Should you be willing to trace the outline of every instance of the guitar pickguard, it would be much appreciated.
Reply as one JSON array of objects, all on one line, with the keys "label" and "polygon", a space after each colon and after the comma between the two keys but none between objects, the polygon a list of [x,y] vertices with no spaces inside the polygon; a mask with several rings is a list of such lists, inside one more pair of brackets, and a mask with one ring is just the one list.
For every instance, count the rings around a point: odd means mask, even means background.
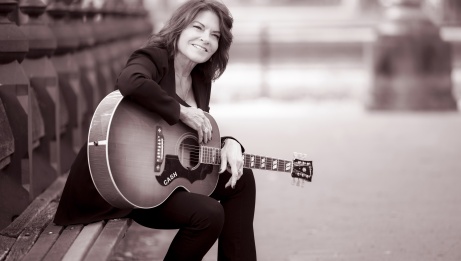
[{"label": "guitar pickguard", "polygon": [[203,180],[208,176],[206,175],[212,174],[213,170],[213,165],[203,164],[199,165],[196,169],[188,169],[183,167],[177,155],[166,155],[165,160],[165,166],[164,170],[161,175],[156,176],[158,183],[163,186],[167,186],[174,180],[178,178],[182,178],[187,179],[191,184],[198,180]]}]

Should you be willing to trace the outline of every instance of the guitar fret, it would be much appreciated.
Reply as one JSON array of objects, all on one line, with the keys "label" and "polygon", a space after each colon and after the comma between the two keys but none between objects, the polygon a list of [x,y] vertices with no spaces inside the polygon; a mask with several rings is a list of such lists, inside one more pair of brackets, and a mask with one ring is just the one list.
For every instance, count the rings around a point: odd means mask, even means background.
[{"label": "guitar fret", "polygon": [[202,158],[202,162],[204,163],[207,163],[206,152],[206,147],[203,147],[202,145],[201,149],[202,153],[201,152],[202,156],[201,154]]},{"label": "guitar fret", "polygon": [[211,160],[212,164],[216,164],[216,151],[212,148],[210,148],[211,156]]},{"label": "guitar fret", "polygon": [[271,158],[271,166],[270,170],[276,171],[278,168],[278,159],[274,158]]},{"label": "guitar fret", "polygon": [[266,159],[266,164],[264,169],[267,170],[272,170],[272,158],[268,157],[264,158]]},{"label": "guitar fret", "polygon": [[292,162],[290,161],[286,161],[285,166],[285,170],[283,171],[287,172],[291,172],[292,168]]},{"label": "guitar fret", "polygon": [[[292,161],[285,160],[281,159],[262,156],[251,154],[243,154],[243,164],[244,168],[267,170],[285,172],[291,172],[293,167],[292,162]],[[215,160],[212,161],[215,162]]]},{"label": "guitar fret", "polygon": [[254,155],[255,161],[254,168],[259,168],[259,167],[261,163],[261,156],[257,155]]},{"label": "guitar fret", "polygon": [[206,162],[209,163],[210,162],[209,155],[209,148],[208,147],[204,147],[205,157]]},{"label": "guitar fret", "polygon": [[209,163],[209,159],[208,154],[207,147],[203,147],[204,149],[204,154],[205,162],[208,163]]},{"label": "guitar fret", "polygon": [[285,162],[284,160],[280,160],[279,158],[278,163],[278,167],[277,165],[278,171],[282,171],[284,170]]},{"label": "guitar fret", "polygon": [[266,158],[265,157],[261,157],[260,167],[261,169],[265,169],[266,167]]},{"label": "guitar fret", "polygon": [[207,150],[208,148],[204,146],[201,146],[201,162],[203,163],[207,163],[205,164],[209,163],[209,160]]},{"label": "guitar fret", "polygon": [[220,164],[221,157],[220,156],[220,149],[218,148],[208,147],[202,146],[201,148],[201,152],[199,158],[201,163],[218,165],[219,164]]}]

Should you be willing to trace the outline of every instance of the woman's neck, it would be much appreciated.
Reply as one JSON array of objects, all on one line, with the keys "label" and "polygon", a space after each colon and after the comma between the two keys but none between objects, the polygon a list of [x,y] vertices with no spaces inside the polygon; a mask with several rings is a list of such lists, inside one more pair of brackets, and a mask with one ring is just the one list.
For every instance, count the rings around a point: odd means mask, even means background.
[{"label": "woman's neck", "polygon": [[174,60],[174,64],[175,74],[180,77],[189,77],[193,68],[195,67],[196,63],[192,61],[183,55],[178,53],[175,57]]}]

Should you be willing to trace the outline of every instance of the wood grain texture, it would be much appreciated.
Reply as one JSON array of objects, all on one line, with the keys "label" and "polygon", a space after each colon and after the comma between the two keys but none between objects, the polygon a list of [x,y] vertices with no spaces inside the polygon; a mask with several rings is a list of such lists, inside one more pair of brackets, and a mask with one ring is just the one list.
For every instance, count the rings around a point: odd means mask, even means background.
[{"label": "wood grain texture", "polygon": [[83,259],[100,234],[106,222],[103,221],[98,222],[86,225],[72,244],[63,258],[62,261],[72,261],[83,260]]},{"label": "wood grain texture", "polygon": [[123,97],[118,91],[114,91],[106,96],[100,103],[96,109],[94,113],[91,121],[90,128],[88,135],[88,142],[106,140],[108,132],[109,125],[113,112],[117,107],[117,105]]},{"label": "wood grain texture", "polygon": [[1,231],[0,230],[0,235],[3,235],[16,238],[20,235],[24,228],[28,227],[30,222],[53,200],[57,199],[62,192],[67,176],[62,176],[55,181],[46,191],[41,194],[25,209],[21,215],[17,218],[7,227]]},{"label": "wood grain texture", "polygon": [[113,253],[116,246],[120,240],[124,237],[127,230],[131,223],[131,219],[112,219],[114,220],[109,220],[101,233],[91,249],[88,253],[84,260],[89,261],[95,260],[99,260],[103,261],[105,260],[109,260]]},{"label": "wood grain texture", "polygon": [[20,260],[25,261],[44,260],[48,261],[59,260],[83,260],[87,254],[91,254],[87,260],[109,260],[117,244],[124,236],[131,223],[131,219],[118,219],[107,222],[101,221],[96,223],[85,225],[76,225],[64,227],[56,225],[51,222],[56,210],[58,204],[58,200],[66,181],[67,176],[62,176],[55,181],[46,191],[36,198],[29,208],[17,218],[14,224],[4,230],[0,236],[0,261]]},{"label": "wood grain texture", "polygon": [[59,237],[56,242],[49,251],[45,257],[44,260],[49,261],[55,261],[62,260],[67,251],[79,234],[84,226],[82,225],[71,225],[73,226],[68,226],[64,229]]},{"label": "wood grain texture", "polygon": [[5,259],[6,257],[14,244],[16,240],[17,239],[5,236],[0,235],[0,261],[6,260]]},{"label": "wood grain texture", "polygon": [[35,243],[42,231],[52,219],[57,208],[57,202],[52,202],[44,208],[30,223],[21,233],[14,244],[7,256],[5,261],[14,260],[21,260],[25,256]]},{"label": "wood grain texture", "polygon": [[50,223],[44,230],[40,235],[38,239],[31,249],[27,254],[22,261],[38,261],[42,260],[53,245],[56,241],[64,227],[60,226]]}]

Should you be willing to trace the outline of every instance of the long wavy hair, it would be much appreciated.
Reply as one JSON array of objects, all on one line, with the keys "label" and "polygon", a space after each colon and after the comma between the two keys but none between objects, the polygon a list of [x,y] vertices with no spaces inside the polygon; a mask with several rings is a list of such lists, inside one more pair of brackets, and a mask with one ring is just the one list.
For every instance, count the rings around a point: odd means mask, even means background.
[{"label": "long wavy hair", "polygon": [[222,75],[226,68],[229,58],[229,50],[232,42],[233,36],[231,31],[233,23],[233,19],[227,7],[223,4],[214,0],[189,0],[176,9],[170,18],[159,32],[151,35],[145,45],[163,48],[165,48],[173,58],[177,53],[177,42],[181,33],[193,20],[200,11],[212,11],[219,17],[220,36],[218,44],[218,48],[208,61],[196,65],[194,69],[202,72],[206,80],[211,81],[218,79]]}]

